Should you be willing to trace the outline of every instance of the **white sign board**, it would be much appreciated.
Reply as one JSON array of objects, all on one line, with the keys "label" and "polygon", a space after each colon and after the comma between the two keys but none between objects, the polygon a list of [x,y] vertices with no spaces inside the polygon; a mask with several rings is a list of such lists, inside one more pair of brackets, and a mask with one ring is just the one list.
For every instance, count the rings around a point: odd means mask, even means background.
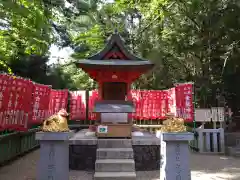
[{"label": "white sign board", "polygon": [[212,121],[215,122],[219,122],[217,121],[222,122],[224,121],[224,114],[225,112],[224,107],[211,107],[212,115]]},{"label": "white sign board", "polygon": [[108,126],[99,125],[97,129],[97,132],[100,133],[107,133],[108,131]]},{"label": "white sign board", "polygon": [[211,115],[212,117],[211,112],[211,111],[212,110],[203,108],[199,109],[201,108],[196,108],[195,111],[195,121],[198,122],[202,122],[207,121],[207,122],[211,121]]}]

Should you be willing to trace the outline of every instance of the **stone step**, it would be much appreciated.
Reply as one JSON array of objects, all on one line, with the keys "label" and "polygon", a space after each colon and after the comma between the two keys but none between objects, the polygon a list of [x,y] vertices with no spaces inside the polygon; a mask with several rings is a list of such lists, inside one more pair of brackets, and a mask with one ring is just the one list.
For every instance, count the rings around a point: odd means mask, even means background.
[{"label": "stone step", "polygon": [[135,171],[135,163],[133,159],[98,159],[100,160],[96,160],[95,165],[95,172],[131,172]]},{"label": "stone step", "polygon": [[130,139],[99,139],[98,142],[98,148],[132,148],[132,140]]},{"label": "stone step", "polygon": [[133,149],[131,148],[101,148],[97,149],[97,159],[133,159],[134,157],[133,153]]},{"label": "stone step", "polygon": [[136,180],[136,173],[134,172],[95,172],[94,176],[94,180]]},{"label": "stone step", "polygon": [[240,151],[235,149],[233,151],[232,150],[230,155],[237,157],[240,157]]},{"label": "stone step", "polygon": [[238,157],[240,157],[240,152],[236,152],[233,156]]},{"label": "stone step", "polygon": [[240,151],[239,147],[227,147],[227,151],[226,151],[228,155],[236,157],[240,157]]}]

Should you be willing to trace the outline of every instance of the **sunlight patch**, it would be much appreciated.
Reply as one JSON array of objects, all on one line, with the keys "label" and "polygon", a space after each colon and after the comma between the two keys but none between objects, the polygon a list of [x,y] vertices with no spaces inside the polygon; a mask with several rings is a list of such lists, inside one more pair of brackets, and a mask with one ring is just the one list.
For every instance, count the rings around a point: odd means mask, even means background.
[{"label": "sunlight patch", "polygon": [[236,174],[237,173],[231,174],[230,172],[228,173],[221,172],[217,173],[212,173],[200,171],[191,171],[191,175],[193,180],[203,180],[201,179],[208,180],[226,180],[233,179],[237,177],[239,177],[240,173]]}]

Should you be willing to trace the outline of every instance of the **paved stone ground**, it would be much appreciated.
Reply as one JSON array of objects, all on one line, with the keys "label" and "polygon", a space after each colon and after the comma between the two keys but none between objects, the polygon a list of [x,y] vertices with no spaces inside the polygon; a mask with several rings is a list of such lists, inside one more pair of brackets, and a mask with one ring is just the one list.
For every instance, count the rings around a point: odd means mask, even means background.
[{"label": "paved stone ground", "polygon": [[[229,157],[220,156],[214,155],[209,155],[191,154],[191,160],[192,180],[240,180],[240,159]],[[0,168],[0,180],[36,180],[35,174],[36,168],[36,163],[38,159],[38,150],[37,150],[21,158],[4,167]],[[71,176],[70,180],[92,180],[93,173],[84,171],[71,171]],[[159,171],[150,171],[146,172],[137,172],[137,180],[158,180],[159,175]]]}]

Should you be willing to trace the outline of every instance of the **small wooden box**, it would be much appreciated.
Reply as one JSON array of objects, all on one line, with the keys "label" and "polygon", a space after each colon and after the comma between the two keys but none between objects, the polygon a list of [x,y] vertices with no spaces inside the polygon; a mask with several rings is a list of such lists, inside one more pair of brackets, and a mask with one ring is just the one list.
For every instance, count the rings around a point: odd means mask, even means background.
[{"label": "small wooden box", "polygon": [[[132,125],[130,124],[99,124],[97,128],[97,132],[96,133],[97,137],[117,137],[121,138],[120,137],[124,138],[125,137],[129,137],[130,139],[132,132]],[[99,132],[99,127],[107,128],[108,129],[104,132]]]}]

